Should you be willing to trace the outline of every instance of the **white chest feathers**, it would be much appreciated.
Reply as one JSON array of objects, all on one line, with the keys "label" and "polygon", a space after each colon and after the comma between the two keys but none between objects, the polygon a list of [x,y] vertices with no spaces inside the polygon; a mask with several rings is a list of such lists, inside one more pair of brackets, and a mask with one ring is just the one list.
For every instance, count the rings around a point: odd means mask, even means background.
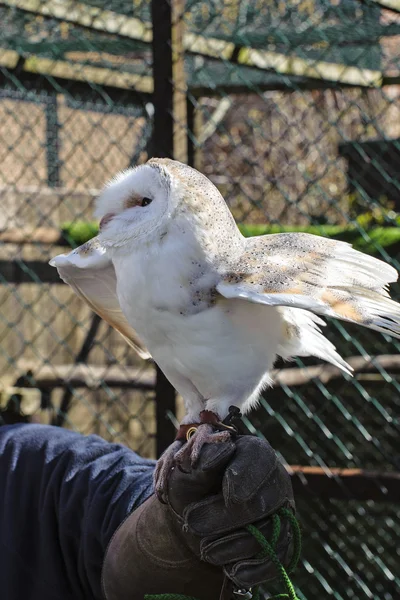
[{"label": "white chest feathers", "polygon": [[240,379],[259,379],[271,367],[283,335],[282,322],[276,309],[254,304],[238,299],[226,300],[215,293],[216,274],[191,256],[186,245],[183,251],[171,244],[156,250],[143,248],[138,255],[118,257],[115,261],[118,283],[118,295],[121,308],[157,362],[171,379],[174,372],[183,375],[206,397],[215,393],[215,386],[223,388],[229,380],[237,387]]},{"label": "white chest feathers", "polygon": [[170,235],[156,243],[146,244],[135,248],[133,252],[116,255],[113,260],[117,276],[117,291],[122,310],[140,335],[147,337],[157,330],[160,336],[171,320],[183,321],[182,317],[188,317],[202,312],[214,306],[216,295],[215,288],[217,277],[196,249],[178,236],[174,238]]}]

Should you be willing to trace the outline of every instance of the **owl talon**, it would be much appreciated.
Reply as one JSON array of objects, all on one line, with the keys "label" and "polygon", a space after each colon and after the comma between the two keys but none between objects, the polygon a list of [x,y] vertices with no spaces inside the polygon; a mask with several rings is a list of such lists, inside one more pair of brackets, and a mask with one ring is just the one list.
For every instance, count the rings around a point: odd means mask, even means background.
[{"label": "owl talon", "polygon": [[228,442],[231,438],[231,433],[228,431],[215,431],[213,427],[208,425],[203,425],[199,427],[199,428],[197,433],[193,436],[193,443],[190,456],[191,462],[192,467],[195,467],[199,459],[201,451],[203,447],[206,443],[215,443]]},{"label": "owl talon", "polygon": [[176,464],[176,457],[179,453],[183,444],[181,440],[176,440],[166,449],[157,462],[153,477],[155,493],[160,501],[165,504],[166,502],[167,487],[168,477],[171,470]]},{"label": "owl talon", "polygon": [[[200,413],[201,423],[197,424],[181,425],[177,435],[177,439],[165,451],[157,462],[154,474],[154,480],[155,492],[158,498],[161,502],[166,503],[166,499],[168,483],[168,477],[172,469],[176,467],[185,472],[191,467],[194,468],[198,462],[203,446],[208,443],[221,443],[229,441],[231,437],[237,435],[237,429],[231,424],[231,420],[238,416],[230,408],[230,413],[224,421],[220,422],[217,415],[210,411],[203,411]],[[239,409],[235,409],[236,411],[240,413]]]}]

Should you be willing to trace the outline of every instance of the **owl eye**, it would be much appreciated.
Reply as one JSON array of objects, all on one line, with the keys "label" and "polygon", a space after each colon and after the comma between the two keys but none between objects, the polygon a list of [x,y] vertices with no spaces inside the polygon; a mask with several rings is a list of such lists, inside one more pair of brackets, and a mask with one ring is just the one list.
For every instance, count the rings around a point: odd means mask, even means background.
[{"label": "owl eye", "polygon": [[152,199],[147,197],[145,197],[142,199],[141,206],[144,207],[148,205],[152,202]]}]

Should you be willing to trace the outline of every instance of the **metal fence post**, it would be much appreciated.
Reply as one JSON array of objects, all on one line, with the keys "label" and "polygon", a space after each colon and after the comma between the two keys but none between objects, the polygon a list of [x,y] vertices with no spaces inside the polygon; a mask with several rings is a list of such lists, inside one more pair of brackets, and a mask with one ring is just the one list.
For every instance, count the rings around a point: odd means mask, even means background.
[{"label": "metal fence post", "polygon": [[46,150],[47,172],[47,183],[49,187],[60,187],[60,181],[59,136],[60,126],[58,120],[58,107],[57,96],[55,93],[48,96],[45,106],[46,130]]},{"label": "metal fence post", "polygon": [[[151,7],[153,31],[153,40],[152,44],[154,89],[153,101],[154,105],[154,125],[152,143],[152,152],[154,156],[173,158],[187,163],[187,103],[186,84],[184,71],[183,36],[183,22],[184,0],[152,0]],[[175,412],[176,406],[176,394],[174,389],[161,371],[157,367],[157,379],[155,395],[156,403],[157,443],[158,456],[173,440],[175,430],[172,422],[166,418],[167,411]]]}]

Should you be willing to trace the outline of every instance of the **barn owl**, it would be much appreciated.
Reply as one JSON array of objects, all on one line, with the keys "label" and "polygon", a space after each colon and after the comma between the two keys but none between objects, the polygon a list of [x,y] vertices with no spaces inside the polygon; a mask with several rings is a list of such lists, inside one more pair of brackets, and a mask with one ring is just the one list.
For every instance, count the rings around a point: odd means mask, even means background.
[{"label": "barn owl", "polygon": [[[156,488],[159,492],[165,486],[170,468],[186,451],[195,463],[204,442],[220,442],[229,437],[228,431],[216,431],[213,425],[225,419],[232,404],[245,413],[255,406],[261,390],[270,384],[270,372],[277,357],[314,356],[329,362],[348,373],[352,370],[321,332],[322,316],[333,317],[400,337],[400,306],[389,297],[387,286],[397,280],[397,272],[384,262],[356,251],[349,244],[304,233],[286,233],[247,238],[242,236],[222,196],[210,180],[193,168],[169,159],[151,159],[146,164],[120,173],[105,188],[97,200],[95,216],[100,219],[99,235],[70,253],[57,256],[50,263],[58,269],[60,275],[90,307],[112,326],[145,358],[152,357],[183,398],[186,410],[177,438],[160,459],[156,471]],[[186,444],[186,437],[189,429],[195,433]]]}]

